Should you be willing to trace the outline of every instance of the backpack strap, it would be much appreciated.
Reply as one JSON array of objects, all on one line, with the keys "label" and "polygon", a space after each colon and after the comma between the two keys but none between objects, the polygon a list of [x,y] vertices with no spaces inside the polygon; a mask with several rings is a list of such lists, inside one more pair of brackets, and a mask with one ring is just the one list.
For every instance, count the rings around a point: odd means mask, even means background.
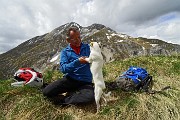
[{"label": "backpack strap", "polygon": [[[141,87],[145,90],[149,89],[149,87],[152,82],[152,76],[151,76],[148,74],[143,81],[143,83],[141,83],[143,87]],[[151,85],[151,87],[152,87],[152,86]]]},{"label": "backpack strap", "polygon": [[141,81],[137,86],[136,84],[136,89],[139,90],[140,89],[144,91],[145,92],[151,93],[152,95],[152,89],[153,83],[152,76],[149,74],[142,80]]},{"label": "backpack strap", "polygon": [[25,70],[20,69],[16,72],[15,72],[14,76],[18,76],[20,73],[25,72]]},{"label": "backpack strap", "polygon": [[146,92],[150,94],[152,94],[159,93],[163,91],[171,88],[170,86],[167,86],[158,91],[156,90],[152,90],[153,83],[152,76],[150,76],[149,73],[147,78],[144,79],[146,79],[146,83],[144,85],[142,89]]},{"label": "backpack strap", "polygon": [[23,72],[25,72],[25,70],[19,69],[16,73],[15,71],[14,78],[17,82],[18,81],[26,81],[18,76]]},{"label": "backpack strap", "polygon": [[141,83],[136,86],[136,87],[138,91],[141,87],[141,91],[142,89],[145,93],[146,92],[150,94],[154,94],[155,92],[156,91],[152,90],[153,83],[152,76],[151,77],[148,73],[148,76],[142,81],[141,82]]}]

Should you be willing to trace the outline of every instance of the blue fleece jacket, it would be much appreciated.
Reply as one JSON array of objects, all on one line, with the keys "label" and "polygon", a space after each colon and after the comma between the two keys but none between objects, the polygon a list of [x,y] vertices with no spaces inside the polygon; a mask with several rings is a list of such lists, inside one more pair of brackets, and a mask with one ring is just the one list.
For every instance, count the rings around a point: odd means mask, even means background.
[{"label": "blue fleece jacket", "polygon": [[87,44],[81,43],[80,54],[76,54],[73,49],[69,45],[61,51],[60,64],[60,69],[62,73],[66,74],[66,76],[68,76],[76,80],[87,82],[92,82],[92,75],[90,69],[90,65],[89,63],[83,64],[80,63],[78,58],[84,56],[85,56],[89,57],[90,53],[90,46]]}]

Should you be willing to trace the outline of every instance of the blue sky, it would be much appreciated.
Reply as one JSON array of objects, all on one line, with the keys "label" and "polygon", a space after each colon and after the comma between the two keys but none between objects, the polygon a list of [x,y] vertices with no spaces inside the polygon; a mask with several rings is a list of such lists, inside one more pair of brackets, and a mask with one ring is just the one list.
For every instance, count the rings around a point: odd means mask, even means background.
[{"label": "blue sky", "polygon": [[134,37],[138,37],[138,36],[150,38],[154,38],[161,39],[165,41],[170,42],[177,44],[180,44],[180,33],[179,35],[180,27],[180,0],[116,0],[111,0],[113,1],[105,0],[1,0],[0,9],[0,53],[3,53],[15,47],[21,43],[36,36],[49,32],[56,28],[69,22],[75,22],[79,24],[84,27],[88,26],[94,23],[99,23],[111,28],[116,31],[120,33],[124,33]]},{"label": "blue sky", "polygon": [[164,16],[160,16],[160,22],[159,20],[160,23],[169,21],[173,20],[177,18],[176,12],[172,13],[166,14]]}]

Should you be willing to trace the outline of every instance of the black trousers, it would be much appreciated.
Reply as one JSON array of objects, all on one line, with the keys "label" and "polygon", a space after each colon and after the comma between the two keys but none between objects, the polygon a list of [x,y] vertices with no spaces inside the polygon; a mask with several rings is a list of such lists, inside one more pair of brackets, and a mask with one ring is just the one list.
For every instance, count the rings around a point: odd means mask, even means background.
[{"label": "black trousers", "polygon": [[[65,77],[52,83],[47,86],[43,89],[43,95],[50,99],[54,104],[82,104],[92,102],[94,102],[94,88],[92,83],[85,82],[81,81],[75,80],[69,77]],[[63,96],[59,94],[65,93],[68,92],[66,93],[69,95],[61,97]]]}]

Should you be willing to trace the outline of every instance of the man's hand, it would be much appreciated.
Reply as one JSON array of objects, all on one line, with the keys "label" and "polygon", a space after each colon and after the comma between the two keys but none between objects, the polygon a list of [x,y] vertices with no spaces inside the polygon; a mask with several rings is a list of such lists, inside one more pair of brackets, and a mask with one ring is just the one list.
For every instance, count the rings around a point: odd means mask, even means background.
[{"label": "man's hand", "polygon": [[89,62],[85,59],[87,57],[84,56],[79,58],[80,63],[84,64]]}]

